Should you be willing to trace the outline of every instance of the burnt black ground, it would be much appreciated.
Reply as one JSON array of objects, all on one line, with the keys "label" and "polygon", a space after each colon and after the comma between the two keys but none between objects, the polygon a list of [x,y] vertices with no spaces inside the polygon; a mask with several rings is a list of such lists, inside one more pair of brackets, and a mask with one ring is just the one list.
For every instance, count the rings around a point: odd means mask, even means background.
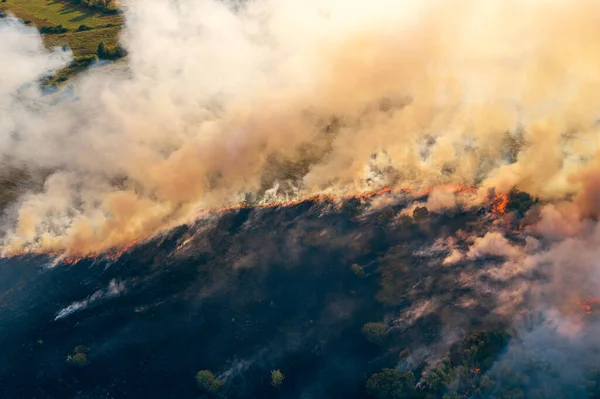
[{"label": "burnt black ground", "polygon": [[[452,300],[475,293],[453,287],[453,275],[428,266],[431,260],[410,256],[410,250],[431,245],[436,238],[483,224],[478,211],[433,217],[418,224],[396,216],[404,204],[365,214],[365,205],[353,200],[338,208],[328,203],[307,202],[291,207],[230,211],[170,231],[126,252],[118,259],[85,259],[76,263],[51,266],[52,260],[42,256],[26,256],[0,260],[0,398],[194,398],[203,396],[194,379],[197,370],[209,369],[227,379],[223,392],[229,398],[365,398],[365,381],[372,372],[397,364],[399,353],[368,343],[360,332],[363,324],[399,314],[418,297],[441,295],[451,319],[477,326],[487,323],[485,298],[478,298],[482,306],[470,313],[452,307]],[[395,336],[395,349],[434,343],[448,321],[442,313],[425,316]],[[90,348],[86,367],[74,367],[65,361],[76,345],[84,345]],[[99,291],[104,294],[83,308],[55,321],[58,312],[75,302],[88,299]],[[284,384],[276,389],[269,386],[272,369],[280,369],[286,376]],[[377,296],[384,281],[397,287],[393,299]],[[124,288],[116,295],[105,295],[112,280]],[[354,262],[364,267],[367,276],[359,278],[350,269]]]}]

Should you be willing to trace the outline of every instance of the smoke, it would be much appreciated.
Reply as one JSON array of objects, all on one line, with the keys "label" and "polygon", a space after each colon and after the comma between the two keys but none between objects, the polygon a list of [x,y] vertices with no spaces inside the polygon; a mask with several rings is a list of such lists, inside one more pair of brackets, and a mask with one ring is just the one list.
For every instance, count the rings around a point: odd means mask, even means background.
[{"label": "smoke", "polygon": [[[592,1],[421,1],[291,1],[256,0],[247,2],[132,0],[126,3],[126,23],[121,39],[129,51],[127,75],[94,68],[75,81],[76,98],[59,101],[22,85],[65,63],[69,55],[43,50],[39,36],[12,20],[4,24],[0,57],[16,61],[1,66],[0,101],[2,106],[0,155],[6,164],[46,176],[44,187],[22,196],[4,240],[6,252],[38,250],[88,254],[119,247],[164,228],[190,220],[200,209],[223,206],[252,198],[259,200],[274,186],[269,202],[324,193],[362,192],[385,186],[426,188],[439,184],[464,184],[506,191],[515,185],[544,199],[556,199],[578,191],[595,157],[596,112],[600,104],[600,42],[599,5]],[[450,196],[437,195],[436,205],[454,204]]]},{"label": "smoke", "polygon": [[96,291],[88,297],[80,301],[76,301],[59,311],[56,315],[54,320],[58,320],[66,317],[80,310],[87,308],[92,303],[101,300],[117,296],[125,291],[125,283],[117,281],[113,279],[110,282],[107,288],[103,290],[101,289]]}]

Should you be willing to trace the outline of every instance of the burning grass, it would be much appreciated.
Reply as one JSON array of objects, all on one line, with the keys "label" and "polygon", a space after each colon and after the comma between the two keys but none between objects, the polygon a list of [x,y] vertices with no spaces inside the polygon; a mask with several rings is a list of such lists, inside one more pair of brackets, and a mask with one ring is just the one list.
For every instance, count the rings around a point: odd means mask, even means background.
[{"label": "burning grass", "polygon": [[[406,188],[398,188],[385,187],[373,191],[340,195],[332,194],[319,194],[295,200],[269,202],[253,204],[243,204],[232,205],[221,208],[204,210],[196,214],[192,219],[196,219],[206,216],[220,214],[231,211],[238,211],[244,209],[255,208],[264,209],[286,207],[293,207],[305,203],[316,204],[320,203],[341,204],[353,201],[365,204],[374,199],[383,196],[392,196],[417,199],[425,198],[435,190],[445,190],[457,196],[476,196],[480,194],[477,188],[460,185],[454,186],[441,186],[416,191]],[[120,247],[113,247],[99,252],[87,253],[78,248],[70,248],[63,251],[53,251],[58,254],[64,258],[64,262],[73,263],[85,257],[118,257],[137,243],[145,241],[160,232],[173,227],[173,225],[167,225],[144,236],[127,243]],[[505,214],[508,201],[508,196],[504,194],[496,194],[484,202],[493,214]],[[28,253],[41,253],[45,252],[34,248],[26,248],[15,252],[7,251],[4,256],[16,256]]]},{"label": "burning grass", "polygon": [[[480,397],[491,392],[503,392],[507,397],[539,388],[539,384],[525,380],[522,376],[538,376],[535,371],[511,368],[504,355],[520,348],[517,333],[507,334],[515,315],[528,310],[527,298],[519,294],[519,306],[502,313],[504,302],[514,296],[523,280],[535,285],[536,277],[512,269],[503,257],[465,258],[446,266],[442,261],[453,249],[467,254],[473,240],[488,233],[491,222],[511,216],[496,212],[493,197],[479,206],[453,213],[431,212],[418,221],[408,217],[397,217],[415,201],[426,201],[427,195],[415,198],[404,190],[386,189],[344,197],[317,196],[299,201],[254,205],[241,205],[200,212],[197,220],[97,257],[63,258],[61,265],[43,273],[44,283],[54,289],[27,302],[26,314],[32,318],[35,331],[51,330],[44,339],[55,343],[44,351],[56,350],[60,365],[75,343],[88,342],[78,335],[82,326],[93,332],[94,341],[86,367],[95,379],[63,388],[69,393],[94,389],[99,383],[120,375],[113,387],[132,396],[143,397],[158,386],[132,384],[133,379],[157,380],[156,372],[173,358],[172,395],[191,398],[197,389],[193,376],[199,369],[210,369],[223,383],[221,391],[229,397],[291,397],[316,379],[328,397],[362,398],[367,390],[378,397],[401,379],[403,389],[419,397]],[[95,347],[126,346],[127,341],[143,338],[138,355],[124,358],[119,351],[97,351]],[[269,384],[269,371],[280,368],[287,376],[278,393]],[[32,365],[21,362],[22,352],[16,349],[7,355],[17,371]],[[596,299],[589,298],[576,305],[579,312],[595,307]],[[373,208],[371,204],[385,196],[395,197],[385,208]],[[535,356],[519,355],[527,367],[540,365]],[[7,295],[6,302],[29,289],[24,283]],[[457,195],[474,195],[476,189],[448,188]],[[16,334],[6,341],[21,349],[23,337]],[[15,260],[2,258],[1,262],[26,262],[34,256]],[[358,265],[364,273],[355,274],[352,265]],[[114,344],[114,331],[123,331]],[[65,366],[65,375],[78,371]],[[40,287],[40,281],[34,279],[30,287]],[[6,323],[18,325],[9,314]],[[109,289],[114,280],[121,289]],[[582,318],[582,327],[594,319]],[[131,368],[130,358],[140,366]],[[148,336],[148,323],[155,326]]]}]

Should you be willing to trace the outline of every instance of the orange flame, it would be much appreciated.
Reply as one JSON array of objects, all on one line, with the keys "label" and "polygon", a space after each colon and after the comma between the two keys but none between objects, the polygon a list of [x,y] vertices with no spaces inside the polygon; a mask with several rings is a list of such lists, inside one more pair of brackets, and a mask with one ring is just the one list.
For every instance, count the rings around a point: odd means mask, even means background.
[{"label": "orange flame", "polygon": [[503,214],[506,212],[506,208],[508,204],[508,195],[503,193],[498,193],[500,194],[495,194],[492,200],[492,207],[491,211],[494,213],[498,213]]},{"label": "orange flame", "polygon": [[[291,201],[266,203],[257,205],[252,205],[240,204],[227,206],[219,209],[207,209],[199,212],[190,219],[195,220],[202,216],[250,208],[262,208],[262,209],[293,206],[308,202],[318,203],[325,202],[345,201],[353,199],[363,201],[375,197],[387,194],[402,195],[400,194],[410,195],[416,198],[423,197],[430,194],[435,189],[447,190],[457,194],[476,194],[479,192],[477,188],[465,185],[445,186],[438,186],[416,191],[406,188],[397,189],[389,187],[385,187],[371,192],[353,193],[344,195],[324,194],[319,194]],[[120,258],[123,254],[136,245],[145,241],[160,232],[171,226],[165,226],[140,239],[137,239],[120,248],[117,248],[99,253],[94,253],[70,255],[67,251],[60,253],[51,252],[33,249],[24,249],[3,255],[6,257],[18,256],[28,254],[43,254],[61,256],[61,263],[74,264],[85,258],[88,259],[100,258],[115,259]],[[492,212],[504,214],[508,200],[507,194],[496,194],[492,200]]]},{"label": "orange flame", "polygon": [[591,297],[587,297],[577,301],[579,308],[583,311],[585,315],[591,315],[592,313],[592,305],[594,305],[600,303],[600,298]]}]

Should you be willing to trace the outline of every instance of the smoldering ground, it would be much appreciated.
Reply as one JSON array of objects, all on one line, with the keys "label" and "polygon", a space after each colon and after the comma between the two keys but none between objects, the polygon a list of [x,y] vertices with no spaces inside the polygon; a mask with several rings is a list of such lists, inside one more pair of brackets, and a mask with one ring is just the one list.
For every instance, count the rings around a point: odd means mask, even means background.
[{"label": "smoldering ground", "polygon": [[[524,216],[517,216],[515,197],[510,195],[506,213],[492,213],[493,204],[433,212],[413,219],[404,210],[415,208],[411,196],[390,193],[367,199],[308,201],[289,206],[236,209],[207,215],[190,224],[175,228],[124,252],[118,257],[85,258],[75,263],[55,264],[48,256],[30,255],[2,260],[3,290],[0,338],[3,343],[1,376],[18,375],[18,379],[1,377],[0,391],[9,397],[61,397],[76,394],[93,397],[109,394],[121,397],[193,397],[201,393],[193,378],[198,369],[211,369],[224,383],[222,393],[228,397],[365,397],[366,378],[385,367],[413,370],[423,388],[433,372],[473,330],[511,332],[512,340],[481,373],[496,382],[490,397],[501,397],[502,385],[514,387],[515,372],[521,371],[529,378],[523,392],[571,392],[582,398],[587,391],[571,386],[594,371],[597,322],[576,300],[594,294],[593,236],[572,236],[570,241],[525,232],[542,224],[543,216],[535,216],[536,223],[523,228]],[[387,332],[382,346],[369,343],[361,331],[367,322],[382,322]],[[85,367],[77,368],[64,361],[77,345],[89,346]],[[278,390],[269,385],[269,372],[281,368],[287,381]],[[464,378],[455,371],[443,393],[462,386]],[[540,206],[531,201],[524,213],[536,213]],[[454,193],[456,204],[472,193]],[[561,368],[564,360],[572,363],[568,369]],[[545,318],[530,319],[541,312]],[[568,265],[561,256],[573,259]],[[430,203],[425,196],[418,203]],[[552,385],[546,380],[552,372]]]},{"label": "smoldering ground", "polygon": [[[117,259],[97,258],[40,269],[45,257],[31,255],[2,260],[3,301],[0,338],[3,342],[0,392],[9,397],[56,397],[78,395],[93,397],[109,394],[120,397],[194,397],[200,394],[193,377],[199,369],[209,369],[226,382],[223,393],[230,397],[364,397],[365,377],[385,366],[396,366],[399,350],[428,348],[429,354],[414,360],[418,366],[435,362],[448,347],[472,328],[494,328],[510,325],[510,318],[493,314],[495,299],[477,284],[460,286],[461,275],[475,269],[473,262],[446,267],[441,263],[448,248],[440,244],[440,237],[454,236],[459,229],[473,235],[487,227],[475,210],[447,218],[434,214],[418,223],[399,216],[409,200],[397,198],[395,206],[376,211],[366,203],[351,200],[340,204],[308,202],[288,207],[233,210],[173,230],[130,250]],[[360,332],[365,322],[385,321],[390,329],[387,347],[370,344]],[[70,366],[64,359],[78,345],[89,346],[85,368]],[[272,369],[281,369],[287,378],[280,389],[270,387],[268,377]],[[352,264],[360,265],[365,272],[363,276],[353,271]]]},{"label": "smoldering ground", "polygon": [[[14,62],[0,64],[0,154],[4,165],[42,180],[39,188],[21,187],[18,199],[5,209],[5,254],[28,252],[89,255],[148,239],[116,257],[89,257],[76,263],[39,270],[40,262],[52,263],[44,254],[3,260],[6,286],[2,299],[3,376],[24,376],[16,380],[3,378],[1,388],[10,397],[59,397],[83,391],[94,397],[110,390],[131,397],[158,397],[163,383],[184,398],[197,394],[192,375],[200,368],[211,368],[225,379],[230,396],[364,396],[364,378],[383,367],[411,368],[424,377],[473,329],[509,329],[531,313],[544,312],[554,336],[535,323],[533,332],[516,332],[499,363],[518,365],[513,354],[536,354],[539,341],[556,352],[544,359],[565,384],[573,384],[573,373],[562,374],[558,362],[577,362],[572,370],[592,369],[594,357],[569,355],[595,351],[595,320],[582,313],[581,298],[597,296],[598,189],[596,147],[598,96],[598,5],[591,1],[369,1],[253,1],[235,5],[210,1],[129,1],[122,41],[129,51],[127,75],[93,69],[76,79],[73,99],[43,95],[34,80],[69,61],[70,52],[44,50],[37,32],[10,18],[1,21],[0,56]],[[255,205],[313,196],[329,200],[300,202],[288,207],[233,209],[190,223],[201,209],[224,207],[244,201]],[[504,194],[514,186],[541,199],[505,209],[490,204],[489,188]],[[379,189],[384,186],[431,192],[417,204],[402,196],[389,195],[368,199],[342,195]],[[389,339],[382,350],[366,343],[359,329],[367,321],[384,321]],[[89,367],[74,372],[63,359],[81,341],[91,346]],[[263,384],[264,373],[278,366],[286,371],[287,385],[276,394]],[[467,197],[439,188],[458,184],[477,187]],[[126,289],[111,295],[110,281],[126,282]],[[533,390],[545,383],[544,369],[533,377]],[[410,215],[425,204],[431,212],[413,220]],[[452,376],[446,390],[464,383],[459,374]],[[482,373],[493,378],[500,366],[490,366]],[[398,352],[408,347],[413,353],[399,362]],[[352,264],[360,265],[364,279],[352,272]]]}]

